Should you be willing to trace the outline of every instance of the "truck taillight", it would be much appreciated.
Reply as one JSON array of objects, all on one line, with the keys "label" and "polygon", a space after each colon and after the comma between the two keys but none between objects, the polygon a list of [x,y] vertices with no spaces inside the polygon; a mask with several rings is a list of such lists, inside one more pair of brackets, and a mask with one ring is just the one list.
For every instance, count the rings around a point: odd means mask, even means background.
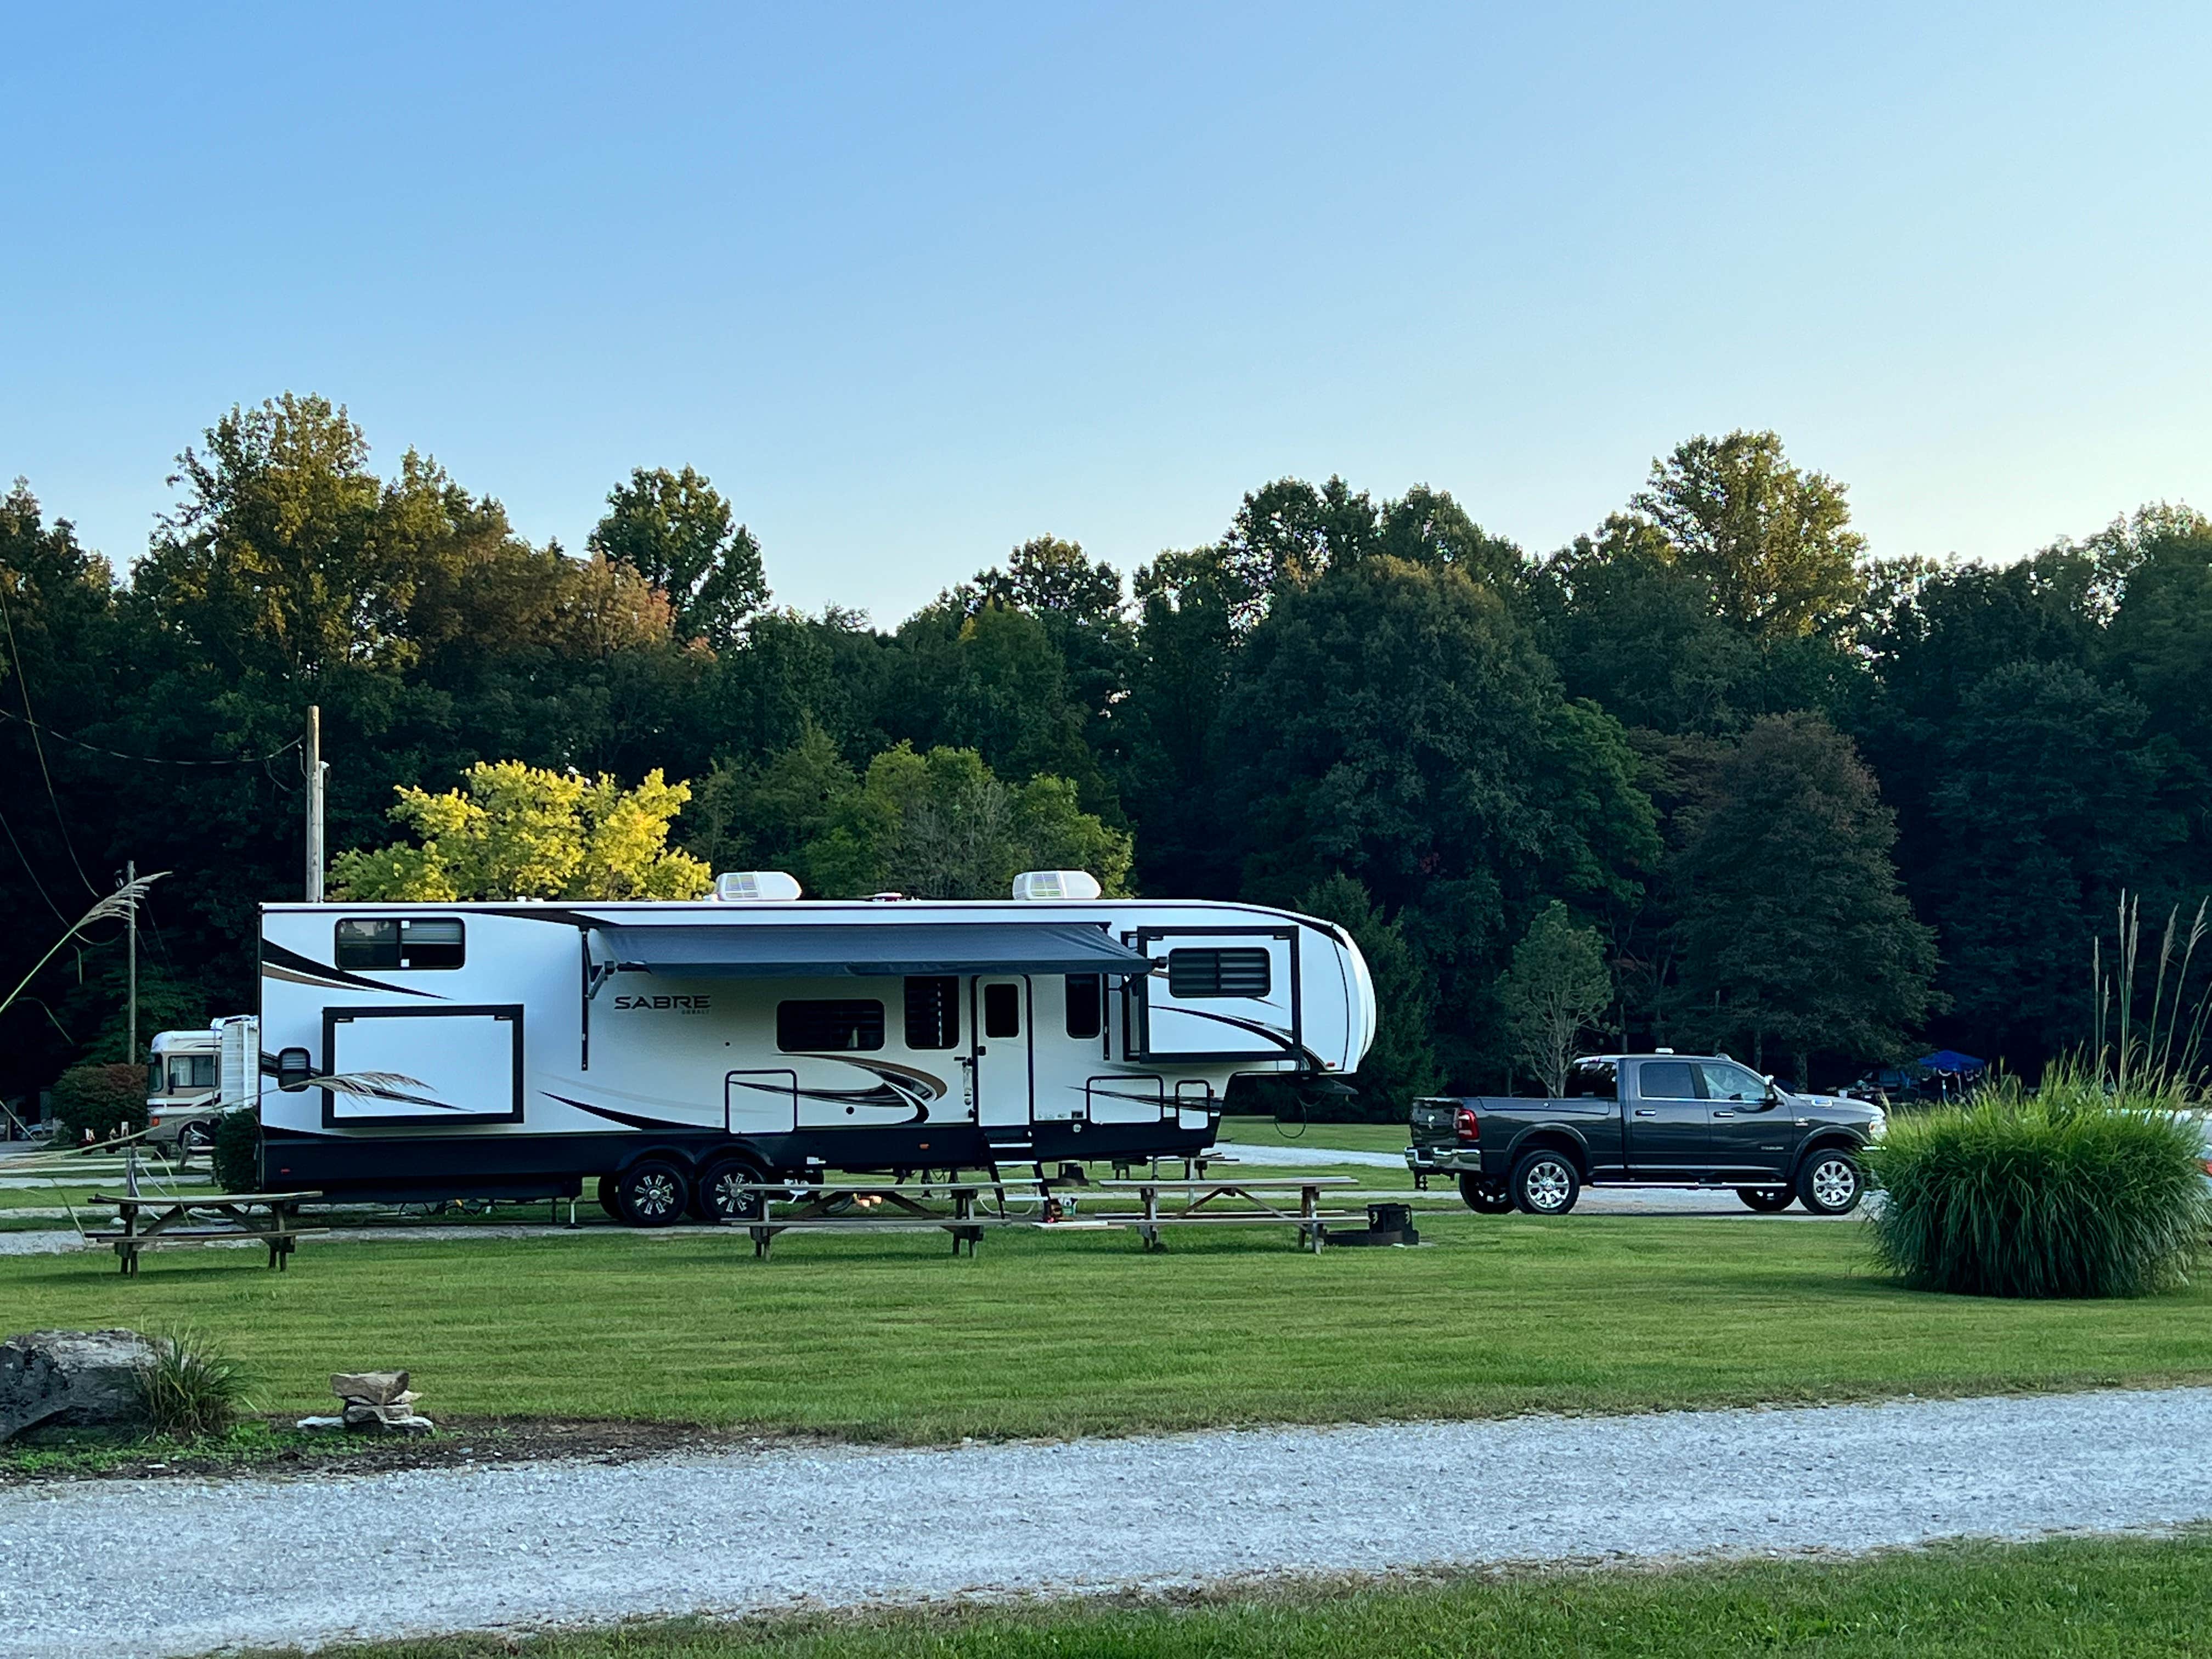
[{"label": "truck taillight", "polygon": [[1455,1133],[1458,1139],[1463,1142],[1474,1142],[1480,1139],[1479,1117],[1472,1108],[1460,1107],[1455,1112]]}]

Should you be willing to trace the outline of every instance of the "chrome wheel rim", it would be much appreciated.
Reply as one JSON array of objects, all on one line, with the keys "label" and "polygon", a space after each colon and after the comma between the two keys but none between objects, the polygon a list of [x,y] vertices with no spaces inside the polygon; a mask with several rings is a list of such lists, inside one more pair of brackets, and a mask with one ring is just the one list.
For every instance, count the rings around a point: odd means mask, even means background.
[{"label": "chrome wheel rim", "polygon": [[671,1176],[658,1170],[649,1172],[635,1182],[632,1189],[632,1203],[641,1215],[656,1217],[672,1212],[677,1206],[678,1196],[676,1182]]},{"label": "chrome wheel rim", "polygon": [[757,1213],[760,1195],[744,1190],[753,1181],[749,1172],[737,1170],[726,1170],[716,1176],[710,1188],[711,1206],[720,1216],[728,1218],[745,1218]]},{"label": "chrome wheel rim", "polygon": [[1847,1205],[1857,1190],[1856,1171],[1847,1160],[1838,1158],[1826,1159],[1816,1164],[1812,1173],[1811,1184],[1814,1198],[1824,1208],[1835,1209]]},{"label": "chrome wheel rim", "polygon": [[1547,1160],[1532,1167],[1523,1180],[1523,1190],[1532,1207],[1541,1212],[1555,1211],[1565,1204],[1570,1188],[1571,1176],[1564,1165],[1553,1160]]}]

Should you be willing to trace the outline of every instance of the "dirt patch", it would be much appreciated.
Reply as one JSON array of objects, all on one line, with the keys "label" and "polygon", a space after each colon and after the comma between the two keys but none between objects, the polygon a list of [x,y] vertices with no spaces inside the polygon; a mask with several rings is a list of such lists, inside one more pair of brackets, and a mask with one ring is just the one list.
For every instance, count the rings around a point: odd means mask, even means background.
[{"label": "dirt patch", "polygon": [[814,1437],[762,1435],[677,1423],[489,1418],[441,1418],[437,1434],[428,1438],[372,1437],[341,1432],[304,1434],[293,1429],[291,1419],[270,1419],[228,1443],[207,1445],[106,1441],[82,1437],[0,1448],[0,1486],[59,1481],[307,1476],[488,1465],[556,1459],[616,1465],[657,1456],[788,1448],[815,1443]]}]

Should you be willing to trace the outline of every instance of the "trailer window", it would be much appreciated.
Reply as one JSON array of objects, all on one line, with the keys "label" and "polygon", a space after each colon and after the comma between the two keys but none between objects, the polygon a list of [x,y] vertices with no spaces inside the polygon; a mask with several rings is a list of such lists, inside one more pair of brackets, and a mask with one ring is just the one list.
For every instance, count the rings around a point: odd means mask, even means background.
[{"label": "trailer window", "polygon": [[983,1034],[989,1038],[1010,1038],[1020,1036],[1020,987],[1002,982],[986,985],[983,988]]},{"label": "trailer window", "polygon": [[904,980],[904,1045],[910,1049],[947,1049],[957,1046],[960,1039],[959,980],[951,976],[915,976]]},{"label": "trailer window", "polygon": [[780,1002],[777,1008],[777,1040],[780,1051],[806,1052],[874,1050],[884,1047],[884,1009],[882,1001],[852,1000],[807,1000]]},{"label": "trailer window", "polygon": [[1103,976],[1097,975],[1072,975],[1066,977],[1066,1034],[1072,1038],[1093,1039],[1101,1034],[1103,1017]]},{"label": "trailer window", "polygon": [[341,969],[459,969],[465,961],[465,927],[459,918],[362,918],[340,920],[336,925],[334,962]]},{"label": "trailer window", "polygon": [[1272,990],[1269,952],[1263,949],[1187,949],[1171,950],[1169,954],[1169,988],[1170,995],[1178,999],[1216,997],[1265,998]]}]

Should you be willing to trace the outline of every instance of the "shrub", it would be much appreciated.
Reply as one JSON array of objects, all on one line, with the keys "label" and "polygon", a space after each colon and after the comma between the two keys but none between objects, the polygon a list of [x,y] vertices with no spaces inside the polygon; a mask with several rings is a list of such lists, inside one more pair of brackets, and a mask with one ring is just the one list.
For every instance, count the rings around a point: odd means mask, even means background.
[{"label": "shrub", "polygon": [[2000,1079],[1971,1101],[1892,1119],[1887,1139],[1869,1150],[1867,1164],[1883,1199],[1869,1217],[1875,1252],[1883,1266],[1911,1285],[1948,1292],[2022,1297],[2131,1297],[2167,1290],[2184,1282],[2203,1249],[2212,1212],[2205,1191],[2200,1123],[2178,1111],[2179,1091],[2118,1097],[2094,1079],[2057,1066],[2032,1096],[2014,1079]]},{"label": "shrub", "polygon": [[145,1071],[139,1066],[120,1063],[88,1063],[64,1071],[53,1087],[52,1102],[59,1139],[71,1145],[82,1143],[88,1128],[98,1141],[111,1139],[120,1124],[131,1129],[144,1128],[148,1116]]},{"label": "shrub", "polygon": [[215,1121],[211,1156],[211,1170],[218,1184],[228,1192],[254,1192],[261,1187],[261,1137],[258,1112],[251,1107],[224,1112]]},{"label": "shrub", "polygon": [[249,1406],[245,1374],[235,1362],[212,1348],[200,1334],[185,1329],[155,1340],[155,1359],[140,1368],[137,1376],[139,1392],[155,1430],[175,1438],[190,1438],[225,1433]]}]

